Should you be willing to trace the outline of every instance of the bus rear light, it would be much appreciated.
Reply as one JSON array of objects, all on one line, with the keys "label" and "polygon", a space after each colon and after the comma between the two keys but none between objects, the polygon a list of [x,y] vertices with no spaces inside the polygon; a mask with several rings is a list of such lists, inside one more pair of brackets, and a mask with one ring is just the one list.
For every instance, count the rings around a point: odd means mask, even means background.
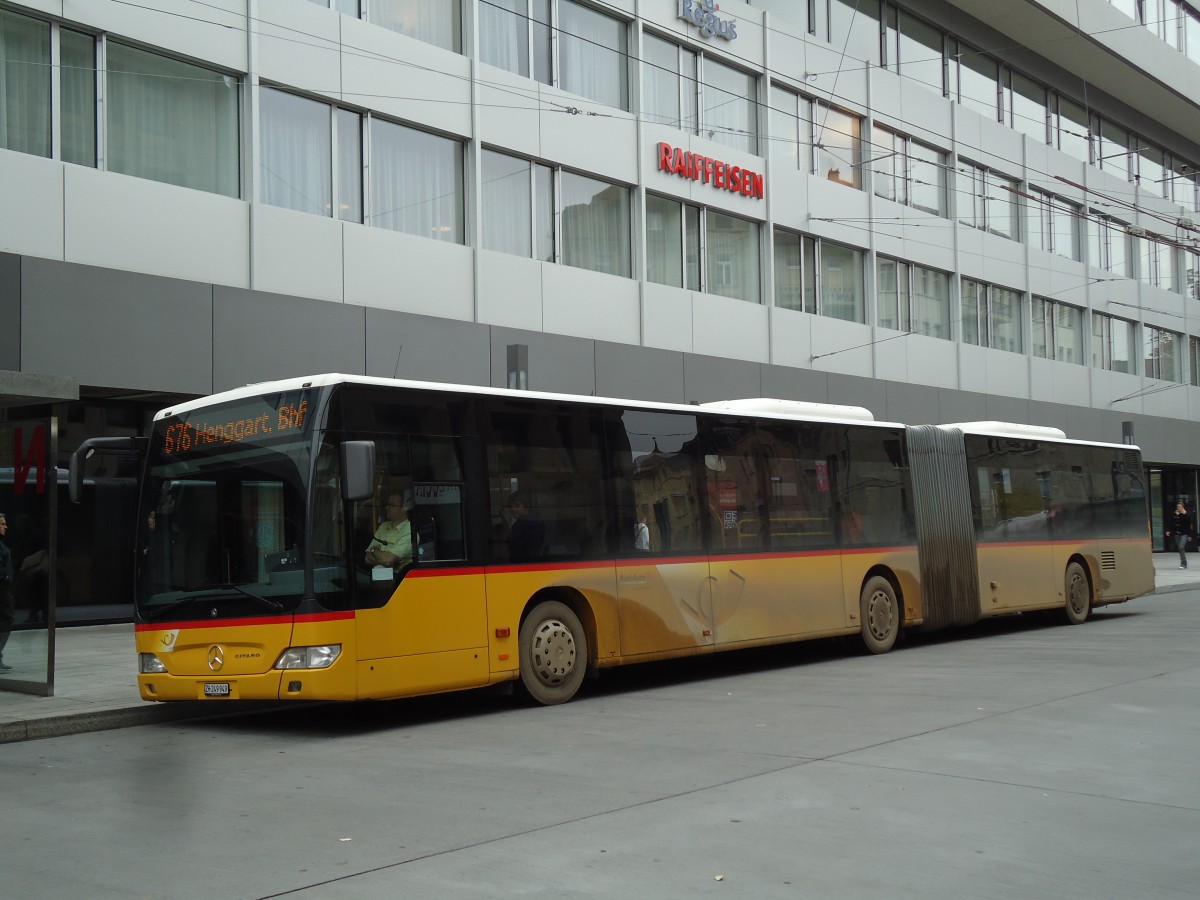
[{"label": "bus rear light", "polygon": [[341,645],[319,645],[321,646],[297,647],[289,648],[283,652],[273,667],[280,670],[295,669],[321,669],[330,667],[340,654]]},{"label": "bus rear light", "polygon": [[166,667],[156,655],[152,653],[139,653],[139,673],[144,674],[164,674],[168,671]]}]

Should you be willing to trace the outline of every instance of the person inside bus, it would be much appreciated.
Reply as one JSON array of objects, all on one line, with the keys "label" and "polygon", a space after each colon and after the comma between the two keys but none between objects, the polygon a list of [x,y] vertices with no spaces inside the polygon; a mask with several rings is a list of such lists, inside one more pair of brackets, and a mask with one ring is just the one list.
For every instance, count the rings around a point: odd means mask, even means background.
[{"label": "person inside bus", "polygon": [[1191,517],[1183,501],[1179,500],[1176,505],[1174,513],[1168,520],[1167,524],[1170,529],[1165,532],[1168,538],[1174,537],[1175,544],[1180,556],[1180,569],[1188,569],[1186,553],[1188,541],[1192,530]]},{"label": "person inside bus", "polygon": [[6,515],[0,512],[0,671],[11,671],[12,667],[3,661],[3,650],[13,629],[15,614],[12,587],[13,570],[11,552],[4,540],[8,527]]},{"label": "person inside bus", "polygon": [[390,568],[397,572],[413,560],[412,531],[407,512],[412,508],[411,493],[391,492],[387,498],[385,506],[386,517],[376,530],[365,554],[366,562],[372,566]]},{"label": "person inside bus", "polygon": [[515,492],[508,497],[507,507],[512,517],[509,534],[509,561],[514,562],[525,562],[542,558],[546,534],[546,528],[542,519],[531,509],[528,496],[521,492]]}]

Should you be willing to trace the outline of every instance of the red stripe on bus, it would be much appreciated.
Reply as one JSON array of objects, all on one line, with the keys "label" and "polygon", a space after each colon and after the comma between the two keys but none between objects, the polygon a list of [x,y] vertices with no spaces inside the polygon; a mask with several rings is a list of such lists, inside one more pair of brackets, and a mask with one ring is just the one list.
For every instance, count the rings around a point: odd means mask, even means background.
[{"label": "red stripe on bus", "polygon": [[324,612],[254,618],[218,619],[140,623],[135,624],[135,631],[159,631],[179,629],[202,629],[209,628],[278,625],[290,625],[294,622],[301,623],[332,621],[353,619],[356,614],[353,610]]}]

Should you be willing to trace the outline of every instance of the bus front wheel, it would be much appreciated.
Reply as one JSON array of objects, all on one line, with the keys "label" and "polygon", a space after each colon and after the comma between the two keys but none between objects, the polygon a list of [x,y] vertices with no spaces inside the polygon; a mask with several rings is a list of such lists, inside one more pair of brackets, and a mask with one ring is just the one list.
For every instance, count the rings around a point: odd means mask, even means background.
[{"label": "bus front wheel", "polygon": [[519,631],[520,674],[523,687],[532,699],[544,705],[560,704],[570,700],[577,692],[586,673],[588,655],[586,634],[579,619],[571,609],[561,602],[551,601],[538,604],[528,615]]},{"label": "bus front wheel", "polygon": [[1067,567],[1065,577],[1066,601],[1064,612],[1065,619],[1068,624],[1076,625],[1084,623],[1088,619],[1092,604],[1091,586],[1085,569],[1078,561],[1072,561]]},{"label": "bus front wheel", "polygon": [[866,650],[874,654],[886,653],[892,649],[896,641],[901,624],[901,614],[900,605],[893,585],[883,576],[873,576],[865,583],[860,597],[861,637]]}]

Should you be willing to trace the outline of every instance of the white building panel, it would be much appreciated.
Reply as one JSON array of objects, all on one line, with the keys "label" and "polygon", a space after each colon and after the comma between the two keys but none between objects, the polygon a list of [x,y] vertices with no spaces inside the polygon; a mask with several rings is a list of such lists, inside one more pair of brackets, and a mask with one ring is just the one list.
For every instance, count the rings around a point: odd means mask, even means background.
[{"label": "white building panel", "polygon": [[249,287],[249,204],[214,194],[76,166],[65,166],[64,199],[65,257],[67,261],[238,287]]},{"label": "white building panel", "polygon": [[331,218],[311,215],[258,203],[252,213],[253,250],[251,286],[259,290],[340,302],[343,298],[342,223]]},{"label": "white building panel", "polygon": [[543,299],[542,269],[547,265],[537,260],[480,249],[477,253],[478,277],[478,321],[494,325],[536,331],[543,330]]},{"label": "white building panel", "polygon": [[682,289],[646,282],[643,286],[643,342],[646,346],[687,353],[694,351],[692,292]]},{"label": "white building panel", "polygon": [[695,352],[716,357],[767,363],[769,354],[768,314],[764,306],[707,294],[693,293],[693,339]]},{"label": "white building panel", "polygon": [[864,325],[826,317],[818,316],[812,320],[812,356],[811,369],[867,377],[873,376],[872,330]]},{"label": "white building panel", "polygon": [[[64,258],[64,225],[62,216],[64,175],[64,164],[22,153],[0,150],[0,194],[3,198],[3,212],[0,216],[0,252],[18,253],[55,259]],[[37,211],[30,215],[17,215],[15,211]]]},{"label": "white building panel", "polygon": [[627,344],[639,342],[639,325],[637,283],[629,279],[565,266],[546,265],[542,269],[544,330],[554,333]]},{"label": "white building panel", "polygon": [[[332,10],[320,8],[314,4],[292,0],[258,0],[258,20],[255,25],[260,80],[340,99],[342,92],[341,70],[342,66],[341,24],[344,17]],[[345,100],[356,105],[364,105],[364,98],[352,97]]]},{"label": "white building panel", "polygon": [[474,281],[471,249],[463,246],[370,227],[346,225],[344,230],[345,302],[470,322],[474,317],[473,301]]},{"label": "white building panel", "polygon": [[149,3],[131,3],[118,0],[62,0],[62,15],[68,20],[106,31],[114,39],[127,39],[235,72],[247,72],[247,0],[207,0],[203,5],[190,0],[153,0]]},{"label": "white building panel", "polygon": [[543,158],[541,135],[541,113],[540,88],[529,80],[482,63],[476,69],[479,82],[477,90],[477,102],[479,137],[485,144],[534,158]]}]

